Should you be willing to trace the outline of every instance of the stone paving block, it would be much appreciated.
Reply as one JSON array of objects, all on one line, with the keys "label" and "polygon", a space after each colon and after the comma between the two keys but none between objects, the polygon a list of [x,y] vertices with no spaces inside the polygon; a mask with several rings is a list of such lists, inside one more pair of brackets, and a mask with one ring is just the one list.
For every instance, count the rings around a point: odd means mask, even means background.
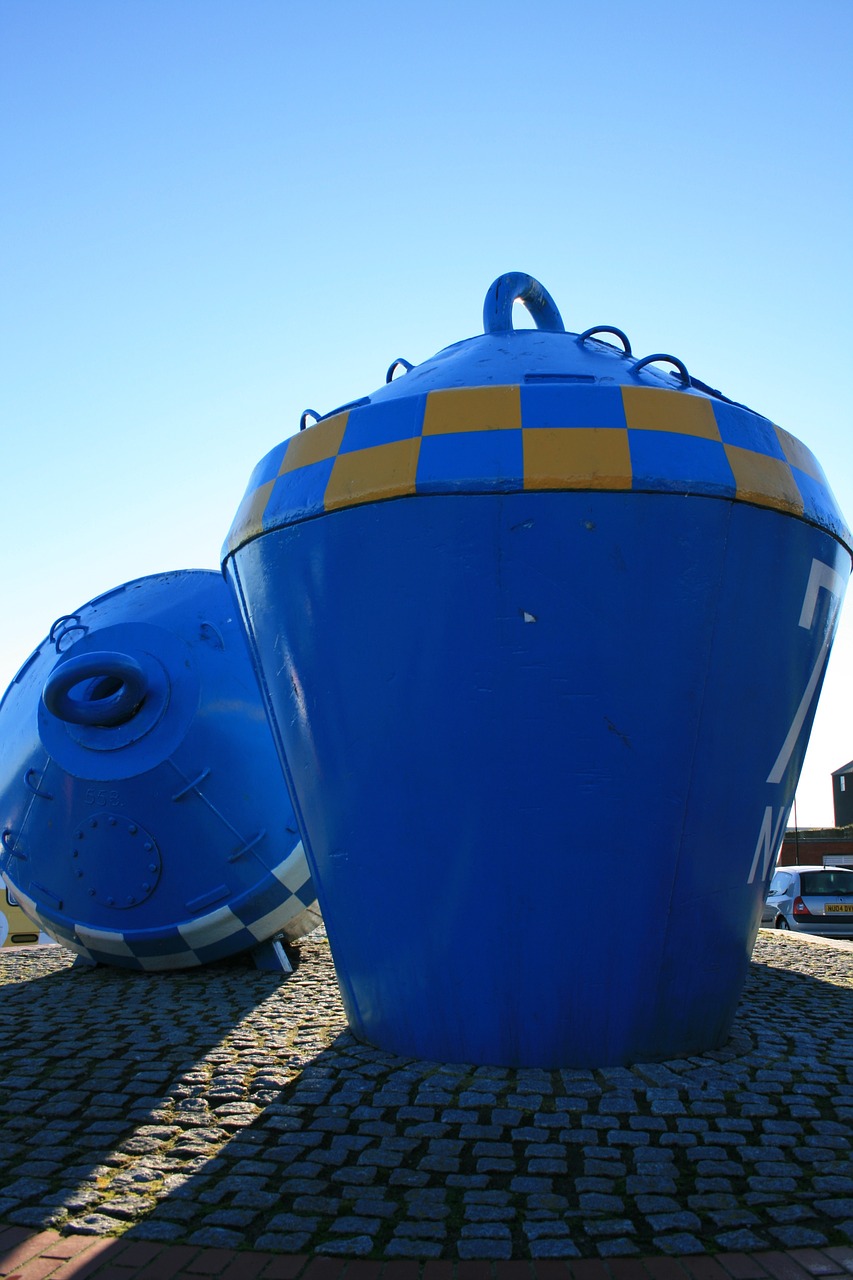
[{"label": "stone paving block", "polygon": [[344,1215],[331,1222],[328,1229],[331,1233],[350,1236],[373,1236],[378,1229],[381,1221],[378,1217],[370,1217],[355,1215]]},{"label": "stone paving block", "polygon": [[305,1249],[311,1239],[312,1233],[308,1232],[280,1232],[266,1231],[257,1237],[255,1243],[257,1248],[283,1254],[295,1254]]},{"label": "stone paving block", "polygon": [[624,1209],[624,1201],[621,1197],[595,1192],[586,1192],[579,1196],[579,1207],[583,1213],[618,1213]]},{"label": "stone paving block", "polygon": [[805,1247],[819,1247],[828,1244],[827,1237],[821,1232],[807,1226],[799,1225],[789,1225],[768,1228],[770,1235],[788,1250]]},{"label": "stone paving block", "polygon": [[542,1176],[521,1175],[512,1177],[509,1186],[512,1193],[531,1194],[547,1194],[551,1192],[553,1187],[553,1178]]},{"label": "stone paving block", "polygon": [[673,1255],[683,1255],[687,1256],[701,1253],[703,1248],[702,1242],[688,1232],[674,1232],[670,1234],[653,1237],[653,1244],[663,1252]]},{"label": "stone paving block", "polygon": [[372,1237],[368,1235],[358,1235],[337,1239],[327,1240],[318,1246],[318,1253],[323,1255],[338,1256],[348,1259],[354,1257],[364,1257],[371,1253],[374,1247],[374,1242]]},{"label": "stone paving block", "polygon": [[547,1259],[575,1259],[580,1257],[580,1251],[576,1244],[568,1237],[544,1237],[537,1239],[532,1239],[529,1244],[531,1257],[537,1260],[537,1276],[541,1265],[538,1260]]},{"label": "stone paving block", "polygon": [[814,1206],[816,1211],[833,1219],[853,1218],[853,1198],[845,1197],[815,1201]]},{"label": "stone paving block", "polygon": [[630,1236],[636,1233],[637,1228],[631,1220],[626,1218],[608,1219],[583,1220],[583,1228],[590,1237],[616,1236]]},{"label": "stone paving block", "polygon": [[394,1238],[399,1239],[403,1238],[430,1241],[445,1241],[448,1236],[447,1228],[441,1223],[419,1220],[414,1221],[408,1220],[397,1224],[394,1231]]},{"label": "stone paving block", "polygon": [[543,1221],[526,1221],[523,1227],[524,1232],[530,1242],[545,1239],[567,1239],[571,1233],[568,1224],[555,1218],[551,1218]]},{"label": "stone paving block", "polygon": [[[683,1209],[672,1212],[647,1214],[647,1220],[649,1224],[656,1233],[698,1230],[701,1226],[701,1220],[695,1213]],[[697,1252],[702,1251],[700,1246]]]},{"label": "stone paving block", "polygon": [[394,1217],[398,1211],[398,1205],[380,1198],[373,1199],[359,1198],[353,1204],[353,1211],[356,1215],[369,1216],[377,1216],[384,1219]]},{"label": "stone paving block", "polygon": [[400,1238],[394,1238],[385,1246],[384,1255],[390,1259],[401,1259],[405,1258],[420,1259],[439,1259],[443,1251],[443,1246],[441,1242]]},{"label": "stone paving block", "polygon": [[458,1233],[457,1239],[507,1240],[511,1239],[511,1232],[505,1224],[496,1222],[481,1222],[479,1223],[464,1223]]},{"label": "stone paving block", "polygon": [[463,1260],[480,1259],[486,1259],[509,1260],[512,1255],[512,1245],[510,1240],[484,1239],[459,1239],[456,1247],[459,1258]]},{"label": "stone paving block", "polygon": [[611,1269],[617,1261],[621,1263],[626,1261],[633,1256],[639,1255],[640,1250],[635,1241],[624,1235],[598,1241],[596,1248],[601,1257],[609,1259],[609,1265]]}]

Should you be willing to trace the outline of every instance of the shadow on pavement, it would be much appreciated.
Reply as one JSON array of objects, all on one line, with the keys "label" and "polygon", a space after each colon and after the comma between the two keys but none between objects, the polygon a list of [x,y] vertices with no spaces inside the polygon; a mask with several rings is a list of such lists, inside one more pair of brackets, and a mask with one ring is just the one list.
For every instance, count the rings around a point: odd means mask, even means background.
[{"label": "shadow on pavement", "polygon": [[853,1112],[853,981],[846,953],[761,934],[730,1043],[720,1051],[687,1059],[597,1071],[506,1069],[401,1059],[357,1043],[346,1028],[325,937],[314,934],[299,945],[296,972],[286,980],[236,963],[165,975],[73,970],[68,953],[25,965],[0,960],[5,1066],[1,1097],[0,1220],[30,1227],[229,1247],[381,1257],[608,1257],[807,1247],[847,1243],[853,1238],[853,1180],[849,1153]]}]

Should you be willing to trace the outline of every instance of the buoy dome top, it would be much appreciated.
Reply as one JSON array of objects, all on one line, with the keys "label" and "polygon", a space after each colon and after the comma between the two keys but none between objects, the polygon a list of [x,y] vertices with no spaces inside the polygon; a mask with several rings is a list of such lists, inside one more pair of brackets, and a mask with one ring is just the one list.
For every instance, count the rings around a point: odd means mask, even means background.
[{"label": "buoy dome top", "polygon": [[[398,357],[388,369],[384,386],[323,416],[306,409],[298,432],[269,452],[257,465],[223,548],[223,559],[265,531],[365,503],[427,495],[559,490],[660,492],[721,498],[770,508],[820,526],[853,551],[853,540],[818,461],[803,443],[773,423],[692,376],[678,357],[657,352],[638,359],[622,329],[607,324],[569,333],[549,292],[531,276],[516,272],[503,275],[491,285],[484,303],[484,334],[451,344],[417,367]],[[532,315],[537,328],[513,329],[511,308],[519,300]]]}]

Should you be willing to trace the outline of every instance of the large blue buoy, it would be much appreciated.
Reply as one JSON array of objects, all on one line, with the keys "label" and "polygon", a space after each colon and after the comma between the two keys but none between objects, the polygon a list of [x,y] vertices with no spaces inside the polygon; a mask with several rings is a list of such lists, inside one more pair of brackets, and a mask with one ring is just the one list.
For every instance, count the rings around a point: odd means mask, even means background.
[{"label": "large blue buoy", "polygon": [[[457,343],[416,368],[397,360],[385,385],[286,440],[259,462],[227,540],[223,559],[244,619],[304,837],[351,1026],[358,1036],[389,1051],[442,1060],[533,1066],[608,1066],[696,1053],[722,1045],[728,1035],[757,930],[765,889],[791,806],[851,560],[851,539],[818,463],[802,443],[770,421],[695,380],[674,356],[635,357],[623,332],[609,326],[569,334],[543,286],[521,274],[500,277],[486,295],[484,335]],[[510,314],[519,298],[538,327],[514,331]]]},{"label": "large blue buoy", "polygon": [[251,950],[261,968],[290,968],[280,940],[297,938],[320,922],[314,888],[239,621],[222,575],[199,570],[168,573],[128,582],[59,619],[16,676],[0,704],[0,873],[17,901],[38,926],[89,961],[137,969],[162,970],[190,967]]}]

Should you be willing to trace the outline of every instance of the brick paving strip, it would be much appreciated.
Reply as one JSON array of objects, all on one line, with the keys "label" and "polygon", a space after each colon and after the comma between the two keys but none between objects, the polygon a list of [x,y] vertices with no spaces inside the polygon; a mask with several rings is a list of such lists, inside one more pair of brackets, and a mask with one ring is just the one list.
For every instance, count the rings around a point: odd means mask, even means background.
[{"label": "brick paving strip", "polygon": [[842,1280],[853,1273],[853,1246],[754,1253],[723,1252],[712,1258],[705,1255],[601,1260],[419,1261],[387,1261],[271,1254],[254,1250],[213,1249],[182,1245],[134,1243],[126,1239],[62,1236],[51,1230],[33,1234],[24,1228],[0,1228],[0,1277],[9,1280],[201,1280],[204,1276],[226,1280]]},{"label": "brick paving strip", "polygon": [[73,956],[58,947],[0,952],[0,1118],[0,1276],[34,1280],[223,1276],[230,1280],[683,1280],[793,1280],[853,1273],[853,949],[761,931],[731,1039],[717,1052],[624,1069],[584,1070],[503,1069],[402,1059],[359,1044],[347,1030],[325,936],[320,930],[295,948],[296,972],[286,980],[239,962],[164,975],[72,967]]}]

